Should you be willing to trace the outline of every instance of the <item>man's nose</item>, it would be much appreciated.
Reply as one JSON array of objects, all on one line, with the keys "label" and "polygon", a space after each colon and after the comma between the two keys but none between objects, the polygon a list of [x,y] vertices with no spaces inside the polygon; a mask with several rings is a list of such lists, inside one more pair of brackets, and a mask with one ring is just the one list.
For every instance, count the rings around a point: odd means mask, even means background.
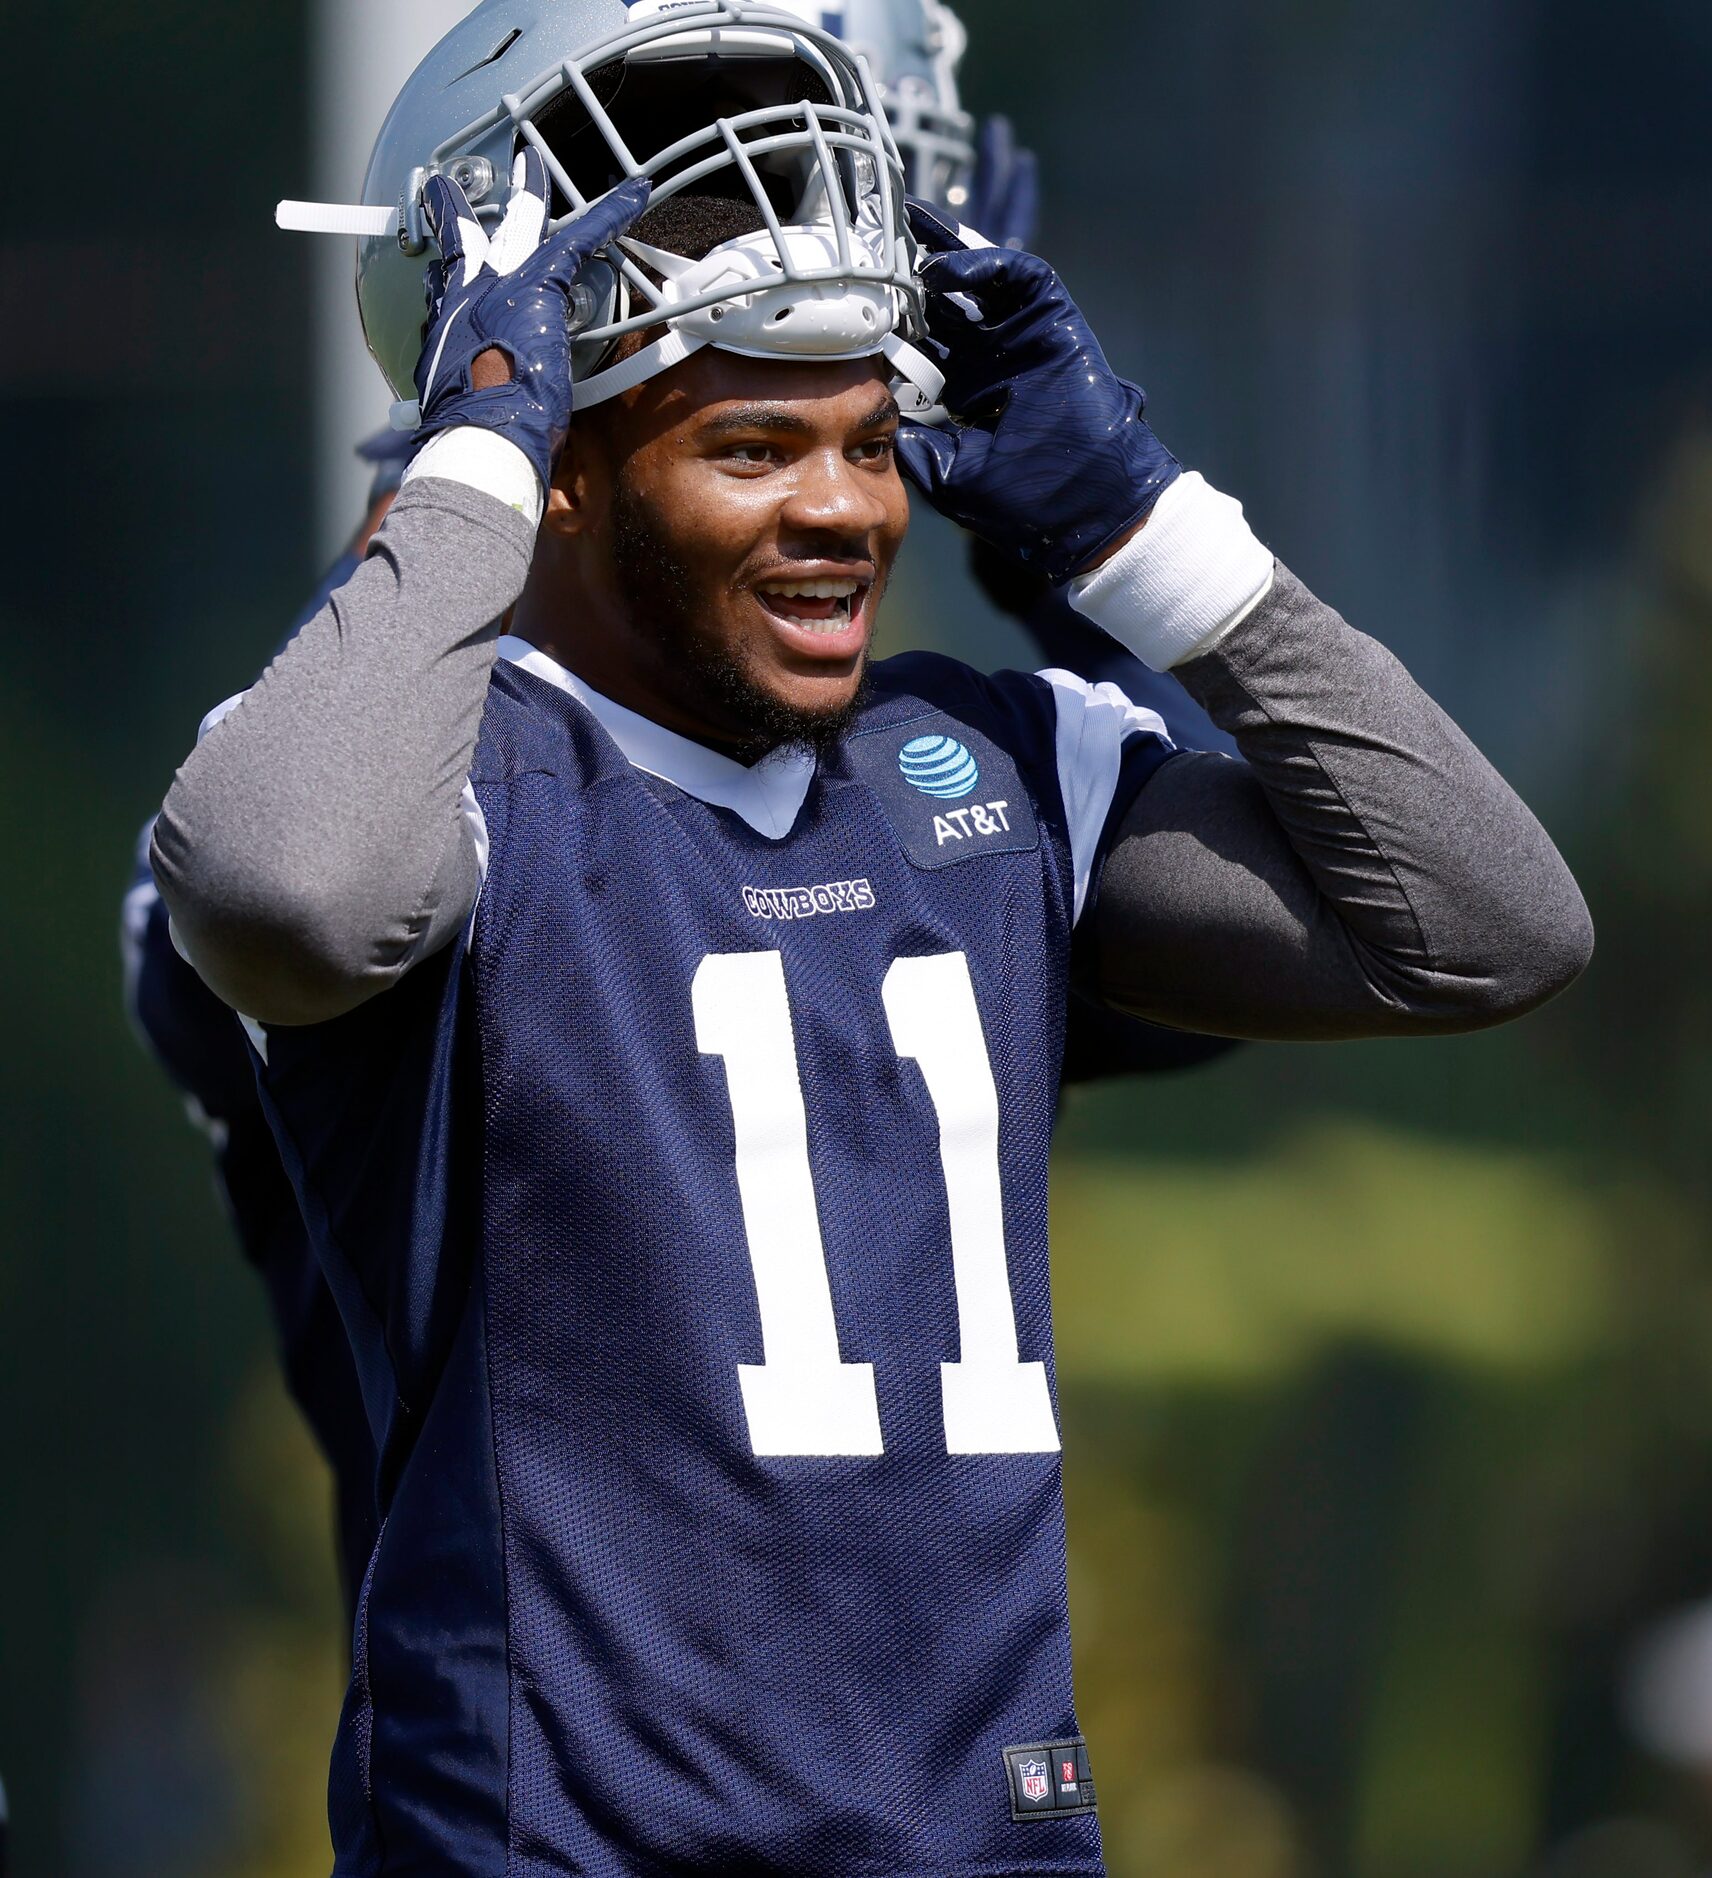
[{"label": "man's nose", "polygon": [[786,527],[815,532],[833,532],[863,541],[883,521],[886,511],[873,477],[851,463],[841,448],[809,452],[799,463],[781,518]]}]

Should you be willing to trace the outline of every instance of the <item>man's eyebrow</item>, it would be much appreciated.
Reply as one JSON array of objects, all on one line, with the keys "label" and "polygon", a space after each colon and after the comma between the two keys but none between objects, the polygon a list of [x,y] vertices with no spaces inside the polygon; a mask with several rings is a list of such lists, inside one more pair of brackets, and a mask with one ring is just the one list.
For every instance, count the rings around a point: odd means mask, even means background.
[{"label": "man's eyebrow", "polygon": [[895,397],[888,392],[883,400],[856,428],[864,431],[876,428],[886,422],[896,421],[901,415],[900,408]]},{"label": "man's eyebrow", "polygon": [[[788,406],[758,404],[733,407],[708,418],[700,428],[702,436],[715,438],[736,433],[760,431],[798,435],[811,435],[817,426]],[[888,393],[882,401],[854,427],[865,432],[897,418],[900,414],[896,399]]]},{"label": "man's eyebrow", "polygon": [[808,434],[815,428],[810,421],[784,406],[758,404],[733,407],[711,417],[701,426],[702,434],[715,437],[743,431],[763,431]]}]

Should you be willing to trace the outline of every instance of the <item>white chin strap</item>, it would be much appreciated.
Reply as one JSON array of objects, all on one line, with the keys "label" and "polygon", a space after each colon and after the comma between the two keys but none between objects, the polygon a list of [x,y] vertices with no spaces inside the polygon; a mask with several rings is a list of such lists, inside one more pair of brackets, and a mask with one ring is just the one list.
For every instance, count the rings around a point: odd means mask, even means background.
[{"label": "white chin strap", "polygon": [[709,346],[754,359],[843,361],[884,356],[895,372],[906,414],[920,418],[937,409],[945,381],[930,359],[896,332],[902,308],[899,294],[880,278],[880,265],[854,234],[848,240],[854,266],[832,278],[802,278],[803,274],[827,276],[840,267],[836,235],[823,224],[782,229],[783,257],[772,235],[764,230],[721,245],[698,262],[625,238],[622,246],[662,278],[664,303],[658,312],[669,331],[628,358],[573,384],[574,409],[583,411],[637,386]]}]

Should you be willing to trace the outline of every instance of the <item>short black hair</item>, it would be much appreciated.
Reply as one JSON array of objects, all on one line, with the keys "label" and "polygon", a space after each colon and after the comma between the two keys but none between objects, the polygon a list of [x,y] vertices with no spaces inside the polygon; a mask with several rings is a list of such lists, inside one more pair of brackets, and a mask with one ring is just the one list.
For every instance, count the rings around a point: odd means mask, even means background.
[{"label": "short black hair", "polygon": [[[630,232],[644,244],[697,261],[724,243],[756,232],[764,219],[753,199],[687,191],[672,196],[646,211]],[[623,336],[603,363],[615,365],[663,337],[667,329],[662,323]],[[657,287],[663,284],[655,270],[633,255],[634,261]]]},{"label": "short black hair", "polygon": [[753,198],[697,193],[692,190],[675,194],[647,210],[631,231],[636,239],[667,252],[698,261],[724,243],[757,232],[765,218]]}]

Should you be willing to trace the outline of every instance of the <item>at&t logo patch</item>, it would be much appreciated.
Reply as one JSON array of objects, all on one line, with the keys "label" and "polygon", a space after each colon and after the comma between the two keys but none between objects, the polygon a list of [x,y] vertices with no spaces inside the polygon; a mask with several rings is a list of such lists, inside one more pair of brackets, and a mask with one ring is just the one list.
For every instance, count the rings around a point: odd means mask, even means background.
[{"label": "at&t logo patch", "polygon": [[898,756],[899,769],[907,781],[922,794],[938,799],[955,801],[972,793],[980,781],[980,768],[975,758],[961,742],[944,735],[919,736],[904,745]]},{"label": "at&t logo patch", "polygon": [[914,867],[933,871],[1004,855],[1036,851],[1041,843],[1038,823],[1015,758],[972,724],[937,710],[900,723],[877,725],[850,738],[848,757],[852,778],[871,789],[902,851]]}]

